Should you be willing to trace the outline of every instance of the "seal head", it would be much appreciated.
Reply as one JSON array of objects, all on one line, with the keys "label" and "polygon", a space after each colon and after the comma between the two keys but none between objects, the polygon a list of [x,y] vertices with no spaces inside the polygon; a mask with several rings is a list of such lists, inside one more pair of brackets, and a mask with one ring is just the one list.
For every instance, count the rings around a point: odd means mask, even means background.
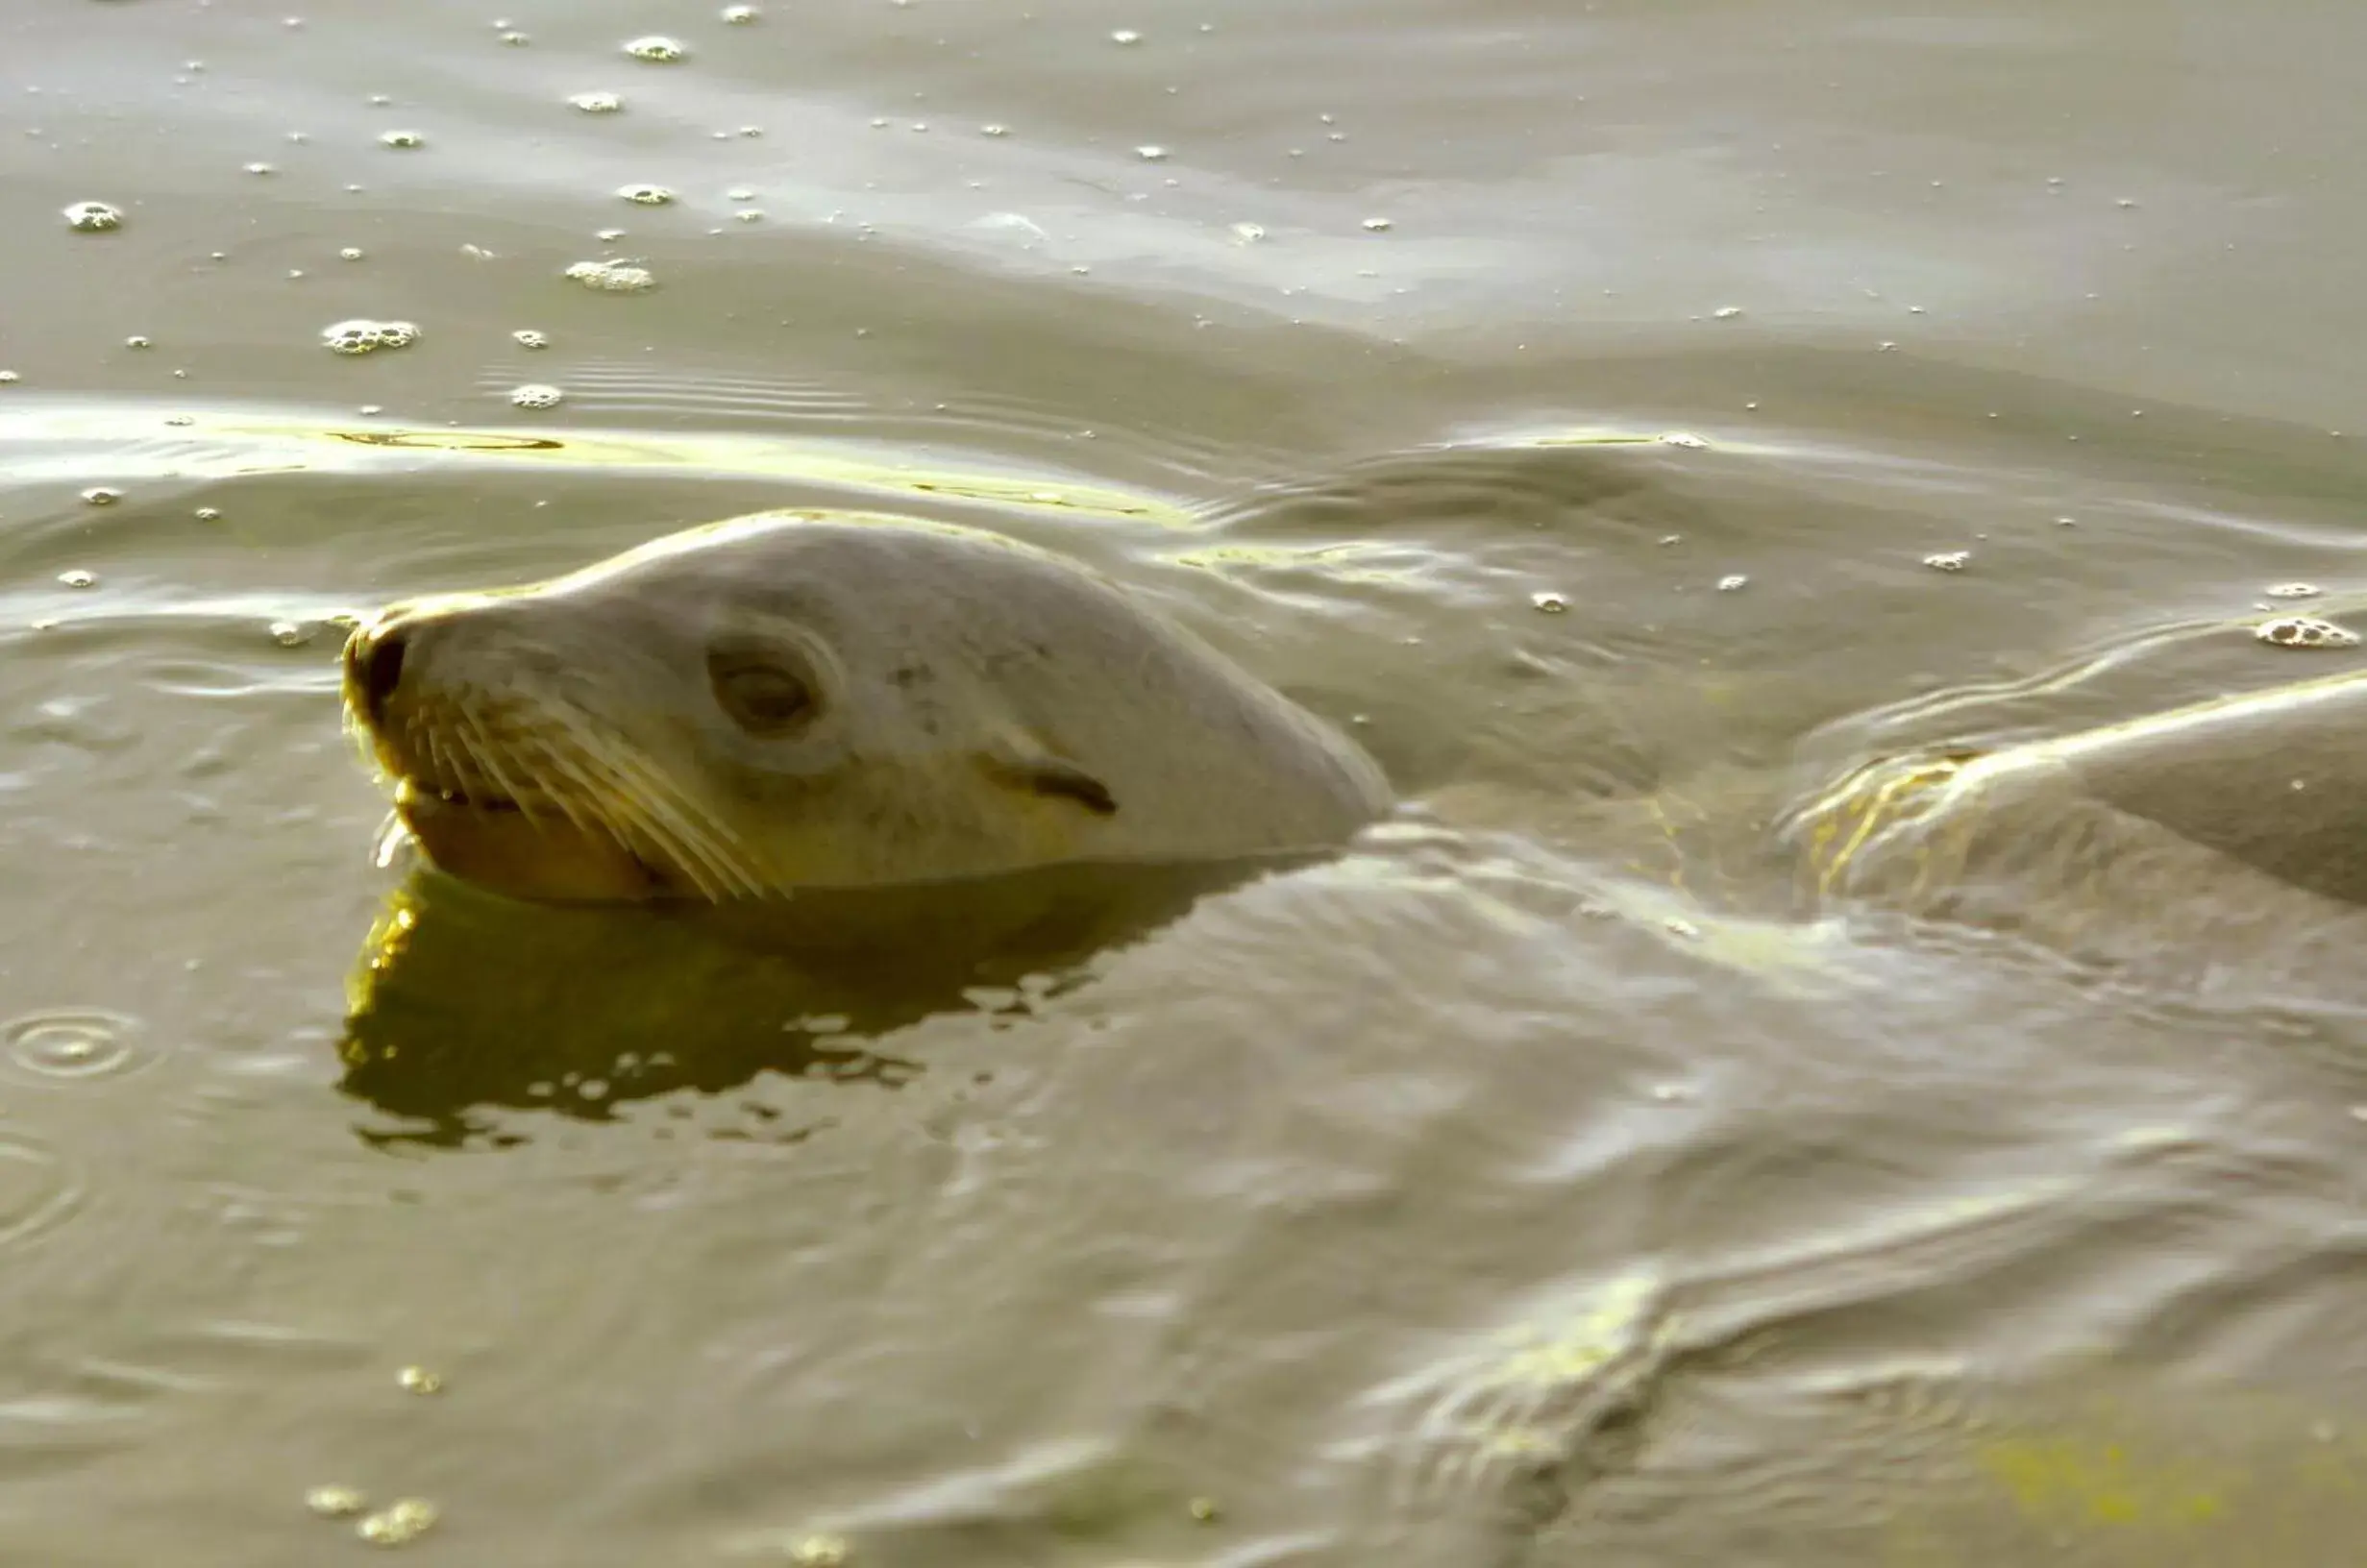
[{"label": "seal head", "polygon": [[1079,564],[991,533],[910,520],[842,513],[774,513],[692,528],[544,584],[397,603],[356,631],[344,649],[345,710],[394,788],[398,814],[438,869],[511,896],[558,901],[695,900],[718,904],[783,897],[802,889],[876,889],[1077,865],[1182,864],[1333,849],[1389,807],[1380,769],[1350,741],[1168,619]]}]

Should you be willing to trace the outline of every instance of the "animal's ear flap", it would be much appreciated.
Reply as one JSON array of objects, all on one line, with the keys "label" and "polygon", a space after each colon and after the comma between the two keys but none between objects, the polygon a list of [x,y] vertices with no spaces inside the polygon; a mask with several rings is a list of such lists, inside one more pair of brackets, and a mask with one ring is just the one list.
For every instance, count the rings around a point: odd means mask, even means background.
[{"label": "animal's ear flap", "polygon": [[992,753],[979,757],[981,769],[999,784],[1046,797],[1071,800],[1097,816],[1112,816],[1119,810],[1118,802],[1103,782],[1076,765],[1042,752]]}]

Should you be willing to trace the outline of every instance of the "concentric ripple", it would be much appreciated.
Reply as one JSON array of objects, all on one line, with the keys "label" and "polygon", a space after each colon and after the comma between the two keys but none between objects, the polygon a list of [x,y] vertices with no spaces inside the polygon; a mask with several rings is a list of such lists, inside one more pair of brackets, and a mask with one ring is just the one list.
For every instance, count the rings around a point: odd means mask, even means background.
[{"label": "concentric ripple", "polygon": [[8,1065],[19,1075],[50,1080],[70,1080],[111,1076],[137,1070],[154,1058],[136,1043],[139,1029],[136,1019],[101,1010],[59,1010],[25,1016],[10,1022],[0,1034]]}]

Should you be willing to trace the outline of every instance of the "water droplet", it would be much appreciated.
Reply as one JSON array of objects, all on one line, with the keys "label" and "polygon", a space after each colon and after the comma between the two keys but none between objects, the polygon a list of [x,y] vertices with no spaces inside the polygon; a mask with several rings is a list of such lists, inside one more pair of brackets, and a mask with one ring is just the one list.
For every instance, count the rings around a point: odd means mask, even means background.
[{"label": "water droplet", "polygon": [[378,139],[382,145],[395,149],[409,150],[424,146],[425,136],[416,131],[405,130],[391,130],[382,134]]},{"label": "water droplet", "polygon": [[2356,646],[2360,640],[2358,634],[2329,621],[2317,618],[2296,616],[2273,619],[2255,627],[2256,639],[2273,646],[2297,649],[2339,649]]},{"label": "water droplet", "polygon": [[413,1365],[403,1368],[398,1375],[399,1385],[406,1391],[421,1395],[431,1395],[441,1391],[444,1382],[440,1375],[425,1367]]},{"label": "water droplet", "polygon": [[379,321],[358,318],[331,325],[322,331],[323,344],[336,354],[352,355],[365,355],[380,349],[399,349],[407,347],[418,338],[420,331],[416,324],[399,321]]},{"label": "water droplet", "polygon": [[685,58],[686,51],[678,41],[662,36],[650,36],[631,40],[624,45],[624,52],[633,58],[650,62],[676,62]]},{"label": "water droplet", "polygon": [[587,91],[572,95],[567,101],[574,109],[586,113],[610,113],[619,111],[623,107],[623,100],[617,93],[605,91]]},{"label": "water droplet", "polygon": [[1737,592],[1747,586],[1749,579],[1747,575],[1735,574],[1721,577],[1715,585],[1718,592]]},{"label": "water droplet", "polygon": [[757,6],[751,4],[736,4],[726,7],[721,12],[721,17],[726,23],[735,25],[747,25],[758,20],[762,13]]},{"label": "water droplet", "polygon": [[81,492],[81,499],[87,504],[95,506],[111,505],[121,500],[124,493],[118,489],[101,486],[88,488]]},{"label": "water droplet", "polygon": [[645,206],[660,206],[670,204],[676,200],[676,192],[662,185],[648,184],[630,184],[618,188],[616,193],[627,201]]},{"label": "water droplet", "polygon": [[1943,572],[1956,573],[1963,571],[1969,563],[1969,551],[1960,550],[1953,551],[1937,552],[1923,556],[1922,563],[1925,567]]},{"label": "water droplet", "polygon": [[358,1489],[341,1485],[330,1484],[313,1487],[306,1493],[305,1504],[308,1510],[321,1517],[346,1517],[360,1513],[368,1507],[365,1495]]},{"label": "water droplet", "polygon": [[551,342],[548,334],[538,330],[521,329],[511,332],[510,337],[521,347],[530,350],[539,350],[547,348]]},{"label": "water droplet", "polygon": [[102,1011],[63,1011],[26,1017],[11,1022],[5,1030],[6,1059],[18,1073],[47,1079],[85,1079],[109,1075],[146,1065],[150,1057],[128,1042],[138,1027],[132,1018]]},{"label": "water droplet", "polygon": [[1384,232],[1393,228],[1393,221],[1386,217],[1374,216],[1363,220],[1362,227],[1368,232]]},{"label": "water droplet", "polygon": [[543,409],[557,406],[565,396],[559,387],[541,383],[528,383],[516,387],[508,394],[509,400],[516,406],[529,409]]},{"label": "water droplet", "polygon": [[1549,614],[1565,614],[1569,606],[1569,600],[1564,594],[1548,591],[1537,593],[1531,596],[1531,603],[1539,611]]},{"label": "water droplet", "polygon": [[2269,586],[2263,590],[2268,597],[2294,599],[2315,597],[2324,591],[2316,585],[2305,582],[2287,582]]},{"label": "water droplet", "polygon": [[655,278],[647,268],[621,262],[602,261],[585,261],[573,264],[565,270],[564,276],[597,291],[619,292],[640,292],[655,287]]},{"label": "water droplet", "polygon": [[58,580],[66,587],[78,589],[86,589],[95,586],[98,580],[94,573],[85,569],[71,569],[58,575]]},{"label": "water droplet", "polygon": [[62,209],[69,226],[79,232],[93,233],[111,231],[121,227],[123,215],[119,209],[104,202],[85,201],[72,204]]},{"label": "water droplet", "polygon": [[432,1504],[417,1499],[407,1499],[393,1505],[385,1510],[363,1518],[357,1527],[357,1534],[373,1545],[400,1546],[417,1538],[434,1526],[439,1517],[439,1511]]}]

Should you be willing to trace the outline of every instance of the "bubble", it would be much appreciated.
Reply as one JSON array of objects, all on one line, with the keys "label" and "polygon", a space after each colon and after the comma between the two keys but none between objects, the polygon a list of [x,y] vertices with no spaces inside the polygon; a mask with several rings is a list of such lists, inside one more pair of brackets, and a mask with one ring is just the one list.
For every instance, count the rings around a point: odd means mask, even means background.
[{"label": "bubble", "polygon": [[510,336],[520,347],[530,350],[541,350],[549,347],[550,341],[548,334],[538,330],[521,329],[511,332]]},{"label": "bubble", "polygon": [[595,237],[604,243],[613,243],[626,237],[627,231],[617,228],[607,228],[597,232]]},{"label": "bubble", "polygon": [[623,101],[621,96],[613,92],[602,91],[587,91],[572,95],[567,101],[574,109],[586,113],[612,113],[623,110]]},{"label": "bubble", "polygon": [[269,627],[269,633],[279,646],[289,648],[299,647],[310,642],[317,633],[317,629],[302,623],[289,621],[274,621]]},{"label": "bubble", "polygon": [[347,247],[340,250],[339,255],[340,258],[347,261],[358,261],[364,258],[364,253],[359,247]]},{"label": "bubble", "polygon": [[512,30],[499,34],[499,41],[506,46],[519,47],[527,45],[530,40],[530,36],[523,32]]},{"label": "bubble", "polygon": [[734,202],[746,202],[755,200],[756,192],[751,187],[733,187],[727,193],[728,199]]},{"label": "bubble", "polygon": [[1392,220],[1386,217],[1374,216],[1363,220],[1362,227],[1368,232],[1386,232],[1393,227]]},{"label": "bubble", "polygon": [[2337,649],[2357,646],[2359,635],[2330,621],[2312,617],[2294,616],[2274,619],[2256,625],[2254,634],[2257,640],[2274,646],[2298,649]]},{"label": "bubble", "polygon": [[1570,601],[1562,593],[1546,591],[1531,595],[1531,604],[1541,613],[1560,614],[1566,612]]},{"label": "bubble", "polygon": [[1119,29],[1112,31],[1109,36],[1112,42],[1124,46],[1131,45],[1141,42],[1143,36],[1141,32],[1131,29]]},{"label": "bubble", "polygon": [[760,209],[752,208],[747,208],[737,211],[733,215],[735,220],[744,223],[753,223],[763,220],[764,214]]},{"label": "bubble", "polygon": [[757,21],[763,14],[757,6],[750,4],[736,4],[726,7],[721,12],[721,17],[727,24],[745,25]]},{"label": "bubble", "polygon": [[197,521],[208,522],[218,521],[222,515],[220,509],[212,506],[202,506],[195,509],[193,516]]},{"label": "bubble", "polygon": [[98,580],[95,574],[84,569],[71,569],[58,575],[58,581],[67,587],[77,589],[86,589],[95,586]]},{"label": "bubble", "polygon": [[1230,232],[1238,243],[1250,244],[1266,239],[1268,231],[1259,223],[1244,221],[1230,225]]},{"label": "bubble", "polygon": [[624,47],[624,52],[633,58],[650,62],[676,62],[685,58],[686,51],[678,41],[662,36],[650,36],[629,41]]},{"label": "bubble", "polygon": [[112,505],[123,498],[124,492],[111,487],[95,486],[81,491],[81,500],[88,505],[97,506]]},{"label": "bubble", "polygon": [[243,171],[249,175],[266,177],[274,175],[278,172],[275,165],[264,161],[254,161],[243,165]]},{"label": "bubble", "polygon": [[440,1375],[427,1368],[414,1365],[403,1368],[398,1375],[398,1383],[406,1391],[421,1395],[429,1395],[440,1392],[444,1382]]},{"label": "bubble", "polygon": [[1000,123],[988,123],[980,127],[980,134],[990,137],[1000,137],[1008,135],[1009,130],[1007,126]]},{"label": "bubble", "polygon": [[305,1502],[308,1510],[321,1517],[347,1517],[362,1512],[367,1507],[366,1497],[360,1490],[348,1486],[331,1484],[313,1487],[306,1493]]},{"label": "bubble", "polygon": [[541,383],[527,383],[514,388],[508,395],[510,403],[523,409],[545,409],[556,406],[564,400],[564,392],[556,386]]},{"label": "bubble", "polygon": [[629,202],[646,206],[659,206],[671,204],[677,199],[677,193],[669,187],[652,184],[629,184],[618,188],[616,194]]},{"label": "bubble", "polygon": [[153,340],[145,335],[136,334],[126,337],[125,342],[125,348],[133,350],[146,350],[153,347]]},{"label": "bubble", "polygon": [[14,384],[21,380],[19,373],[10,370],[0,370],[0,384]]},{"label": "bubble", "polygon": [[351,355],[364,355],[382,349],[398,349],[407,347],[417,339],[421,331],[415,324],[402,321],[377,321],[364,318],[357,318],[331,325],[322,331],[323,343],[334,353]]},{"label": "bubble", "polygon": [[816,1534],[802,1538],[790,1550],[789,1560],[799,1568],[843,1568],[850,1558],[850,1547],[844,1537],[831,1534]]},{"label": "bubble", "polygon": [[1969,551],[1959,550],[1953,551],[1937,552],[1924,556],[1921,561],[1925,567],[1942,572],[1957,573],[1963,571],[1969,562]]},{"label": "bubble", "polygon": [[2269,586],[2263,590],[2268,597],[2292,599],[2315,597],[2324,592],[2318,585],[2305,582],[2287,582]]},{"label": "bubble", "polygon": [[400,1546],[417,1538],[437,1524],[440,1514],[434,1505],[424,1500],[407,1499],[396,1503],[382,1512],[363,1517],[357,1526],[357,1534],[372,1545]]},{"label": "bubble", "polygon": [[119,209],[107,203],[95,201],[82,201],[70,205],[62,210],[70,227],[79,232],[92,233],[111,231],[120,227],[124,216]]},{"label": "bubble", "polygon": [[1156,144],[1138,146],[1135,150],[1137,157],[1147,161],[1164,161],[1169,156],[1168,148]]},{"label": "bubble", "polygon": [[407,150],[422,147],[425,143],[425,136],[416,131],[405,130],[391,130],[382,134],[378,138],[381,143],[389,148]]},{"label": "bubble", "polygon": [[133,1019],[101,1011],[64,1011],[26,1016],[7,1025],[4,1037],[7,1061],[22,1074],[48,1079],[79,1079],[104,1076],[144,1066],[149,1058],[128,1042],[138,1027]]},{"label": "bubble", "polygon": [[1711,444],[1704,438],[1689,432],[1666,432],[1660,437],[1661,444],[1687,450],[1707,450]]},{"label": "bubble", "polygon": [[597,291],[619,292],[641,292],[655,287],[655,278],[647,268],[622,262],[601,261],[584,261],[573,264],[565,270],[564,276]]},{"label": "bubble", "polygon": [[1743,314],[1741,307],[1731,306],[1719,307],[1713,311],[1714,319],[1728,320],[1738,318]]},{"label": "bubble", "polygon": [[1734,574],[1719,578],[1715,586],[1718,592],[1737,592],[1747,586],[1749,579],[1746,574]]}]

